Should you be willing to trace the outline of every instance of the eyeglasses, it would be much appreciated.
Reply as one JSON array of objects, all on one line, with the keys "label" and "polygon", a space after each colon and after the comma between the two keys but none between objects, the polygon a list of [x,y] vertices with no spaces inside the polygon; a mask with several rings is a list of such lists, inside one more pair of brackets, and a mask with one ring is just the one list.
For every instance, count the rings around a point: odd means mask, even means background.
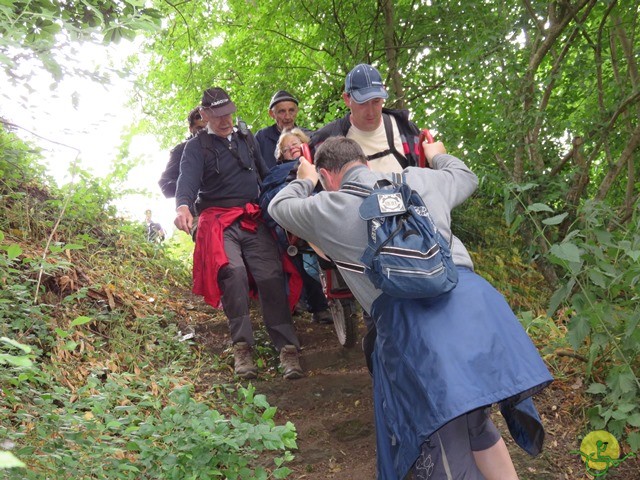
[{"label": "eyeglasses", "polygon": [[281,148],[281,152],[284,154],[289,153],[293,148],[298,147],[303,144],[301,143],[297,143],[286,147]]}]

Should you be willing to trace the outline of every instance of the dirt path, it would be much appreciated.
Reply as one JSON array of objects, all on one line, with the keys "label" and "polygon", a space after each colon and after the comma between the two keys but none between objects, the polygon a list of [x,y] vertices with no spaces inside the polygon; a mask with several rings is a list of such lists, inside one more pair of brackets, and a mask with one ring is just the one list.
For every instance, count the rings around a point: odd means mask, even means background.
[{"label": "dirt path", "polygon": [[[258,392],[266,395],[270,404],[278,407],[278,422],[292,421],[295,425],[298,435],[298,449],[293,462],[288,465],[294,472],[290,478],[312,480],[336,479],[353,480],[375,480],[375,433],[373,425],[373,409],[370,377],[359,345],[351,349],[341,348],[331,326],[312,324],[309,315],[295,317],[296,328],[303,346],[301,363],[307,374],[306,378],[287,382],[270,367],[253,382]],[[546,429],[545,451],[534,459],[513,445],[500,415],[495,413],[493,417],[505,437],[521,480],[588,480],[583,463],[576,452],[579,448],[582,420],[586,406],[583,384],[570,373],[556,381],[535,399]],[[191,310],[191,323],[196,333],[196,340],[209,352],[224,357],[229,354],[226,321],[222,315],[216,315],[204,305],[196,305]],[[609,480],[640,480],[640,461],[635,457],[626,461],[603,477]],[[228,372],[206,374],[202,380],[205,386],[215,381],[234,382],[230,366]],[[360,325],[360,333],[364,334],[364,326]]]}]

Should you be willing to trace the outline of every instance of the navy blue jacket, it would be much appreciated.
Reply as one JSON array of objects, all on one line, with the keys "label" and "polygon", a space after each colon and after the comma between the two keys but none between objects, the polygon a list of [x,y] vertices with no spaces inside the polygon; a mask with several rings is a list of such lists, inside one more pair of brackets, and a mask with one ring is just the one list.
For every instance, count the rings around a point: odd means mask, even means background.
[{"label": "navy blue jacket", "polygon": [[180,165],[180,175],[177,182],[176,193],[176,206],[195,204],[196,211],[200,212],[209,207],[229,207],[242,206],[248,202],[257,203],[261,180],[268,172],[255,139],[250,132],[245,136],[235,130],[231,137],[231,141],[203,130],[195,137],[189,140],[185,147]]}]

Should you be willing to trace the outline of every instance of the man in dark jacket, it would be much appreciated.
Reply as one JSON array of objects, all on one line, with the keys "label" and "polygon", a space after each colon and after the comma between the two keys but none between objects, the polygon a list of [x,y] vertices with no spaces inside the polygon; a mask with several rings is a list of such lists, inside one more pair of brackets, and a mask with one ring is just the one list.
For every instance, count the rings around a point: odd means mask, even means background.
[{"label": "man in dark jacket", "polygon": [[[275,151],[279,137],[284,130],[290,130],[296,127],[296,118],[299,110],[298,105],[298,100],[285,90],[280,90],[273,95],[269,105],[269,116],[274,119],[276,123],[257,132],[255,137],[260,146],[261,153],[266,165],[269,169],[276,165],[277,161],[275,155]],[[308,129],[301,128],[307,134],[311,133]]]},{"label": "man in dark jacket", "polygon": [[175,197],[176,189],[176,183],[179,175],[180,161],[185,147],[188,140],[194,137],[200,131],[206,127],[206,123],[202,118],[198,108],[196,107],[188,114],[189,130],[189,137],[183,142],[177,145],[171,150],[169,161],[158,183],[162,192],[166,198],[171,198]]},{"label": "man in dark jacket", "polygon": [[388,109],[384,108],[384,102],[389,97],[378,70],[368,64],[359,64],[350,71],[345,80],[345,88],[342,98],[349,110],[349,114],[326,125],[312,135],[310,146],[314,151],[327,137],[342,136],[354,139],[366,154],[372,171],[399,173],[408,166],[418,166],[420,129],[409,118],[409,111]]},{"label": "man in dark jacket", "polygon": [[288,302],[281,257],[274,239],[263,222],[258,202],[261,180],[267,172],[256,141],[250,131],[234,127],[233,114],[237,107],[222,88],[210,88],[204,92],[200,112],[208,128],[187,142],[182,157],[176,192],[177,215],[174,224],[188,234],[193,226],[193,216],[189,207],[194,204],[199,217],[193,262],[193,293],[204,296],[205,301],[215,308],[222,307],[228,319],[234,350],[234,368],[237,375],[246,379],[255,378],[257,371],[252,357],[253,335],[249,307],[250,277],[255,281],[266,329],[275,347],[280,353],[280,362],[286,379],[295,379],[303,376],[298,357],[299,342],[294,329]]}]

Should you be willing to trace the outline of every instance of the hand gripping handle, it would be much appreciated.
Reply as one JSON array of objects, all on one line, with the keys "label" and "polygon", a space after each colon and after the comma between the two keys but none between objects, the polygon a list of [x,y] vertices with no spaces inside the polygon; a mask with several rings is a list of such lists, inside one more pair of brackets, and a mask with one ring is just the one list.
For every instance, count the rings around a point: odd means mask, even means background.
[{"label": "hand gripping handle", "polygon": [[308,161],[312,164],[313,164],[313,157],[309,146],[307,143],[303,143],[302,142],[301,147],[302,156]]},{"label": "hand gripping handle", "polygon": [[428,129],[422,129],[419,138],[419,167],[424,168],[429,168],[428,163],[422,145],[425,140],[429,143],[434,143],[433,137]]},{"label": "hand gripping handle", "polygon": [[[286,236],[287,240],[288,246],[286,251],[289,256],[296,256],[298,253],[298,249],[296,244],[298,241],[298,237],[285,231]],[[304,158],[312,164],[313,164],[313,158],[308,143],[301,143],[301,153]]]}]

